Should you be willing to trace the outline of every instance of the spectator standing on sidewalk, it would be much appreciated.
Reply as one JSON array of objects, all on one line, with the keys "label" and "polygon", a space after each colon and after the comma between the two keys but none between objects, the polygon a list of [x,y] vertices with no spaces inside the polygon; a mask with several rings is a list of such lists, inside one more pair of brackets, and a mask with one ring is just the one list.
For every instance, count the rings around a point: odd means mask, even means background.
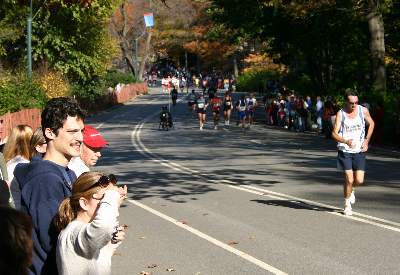
[{"label": "spectator standing on sidewalk", "polygon": [[307,130],[311,130],[312,128],[312,123],[313,125],[312,118],[313,113],[312,106],[312,100],[310,96],[307,96],[306,99],[305,103],[305,107],[307,111],[306,128]]},{"label": "spectator standing on sidewalk", "polygon": [[42,160],[42,158],[46,152],[47,145],[46,140],[43,134],[42,128],[38,127],[34,132],[31,138],[30,143],[30,159],[31,161],[37,158]]},{"label": "spectator standing on sidewalk", "polygon": [[104,147],[108,145],[108,144],[98,131],[93,127],[89,125],[85,125],[83,133],[83,142],[81,148],[81,153],[79,157],[73,157],[69,163],[68,168],[75,172],[76,176],[79,177],[82,173],[90,171],[90,167],[95,166],[98,160],[101,156],[101,151]]},{"label": "spectator standing on sidewalk", "polygon": [[334,126],[336,113],[337,113],[337,109],[330,97],[327,97],[327,99],[324,104],[323,113],[323,119],[322,123],[323,127],[323,131],[325,135],[326,138],[331,138],[331,134]]},{"label": "spectator standing on sidewalk", "polygon": [[6,206],[0,206],[0,236],[1,234],[0,243],[0,274],[24,275],[28,274],[28,268],[32,261],[32,222],[29,216],[21,212]]},{"label": "spectator standing on sidewalk", "polygon": [[[29,161],[33,161],[42,160],[43,157],[46,151],[47,145],[41,127],[38,127],[34,132],[30,140],[29,145]],[[13,207],[17,209],[21,209],[21,193],[20,186],[18,182],[17,178],[14,177],[10,184],[10,190],[12,195],[12,199],[10,203]],[[27,166],[29,162],[25,163],[20,163],[16,166],[15,170],[25,169],[23,168],[18,168],[21,167]]]},{"label": "spectator standing on sidewalk", "polygon": [[[332,132],[332,136],[338,143],[338,152],[337,163],[338,169],[343,170],[345,175],[344,190],[344,215],[352,215],[352,207],[351,205],[355,203],[355,195],[354,186],[359,186],[364,182],[364,178],[366,167],[366,157],[365,155],[368,149],[368,145],[374,129],[374,122],[371,117],[368,109],[358,104],[358,96],[356,92],[350,89],[346,90],[346,105],[344,109],[339,110],[337,114],[334,128]],[[368,131],[365,135],[366,123],[370,124],[369,125]]]},{"label": "spectator standing on sidewalk", "polygon": [[10,183],[14,177],[14,170],[18,163],[28,163],[30,158],[30,140],[33,134],[32,128],[26,125],[19,125],[14,127],[4,148],[4,157],[7,163],[8,179]]},{"label": "spectator standing on sidewalk", "polygon": [[0,152],[3,152],[3,148],[4,148],[6,141],[7,143],[7,139],[5,136],[4,138],[5,132],[4,120],[2,119],[0,119]]},{"label": "spectator standing on sidewalk", "polygon": [[14,174],[18,181],[21,192],[21,209],[32,217],[33,225],[33,263],[29,270],[31,274],[57,274],[57,270],[55,256],[55,249],[58,233],[52,222],[58,210],[59,205],[64,198],[71,195],[72,182],[76,179],[75,173],[68,168],[67,166],[71,158],[79,156],[81,144],[83,140],[82,131],[84,127],[83,121],[85,116],[84,112],[79,106],[75,100],[61,97],[50,100],[47,104],[41,115],[41,120],[43,132],[47,143],[47,150],[42,160],[33,161],[28,164],[21,167],[17,167]]},{"label": "spectator standing on sidewalk", "polygon": [[13,206],[12,204],[12,200],[10,200],[11,196],[10,190],[8,182],[8,175],[6,163],[3,155],[0,151],[0,205]]},{"label": "spectator standing on sidewalk", "polygon": [[121,188],[116,186],[117,182],[115,176],[111,175],[107,176],[103,174],[95,172],[88,172],[81,175],[74,184],[72,191],[72,195],[68,198],[64,199],[59,208],[55,223],[57,227],[61,232],[58,238],[57,249],[57,266],[60,275],[90,274],[103,275],[107,275],[111,274],[111,258],[125,236],[125,227],[118,225],[119,206],[126,197],[127,187]]},{"label": "spectator standing on sidewalk", "polygon": [[8,180],[8,175],[6,162],[4,158],[4,156],[0,151],[0,179],[1,179],[7,182]]},{"label": "spectator standing on sidewalk", "polygon": [[320,96],[317,96],[316,107],[316,120],[318,127],[319,132],[321,133],[323,128],[322,127],[323,106],[323,103]]}]

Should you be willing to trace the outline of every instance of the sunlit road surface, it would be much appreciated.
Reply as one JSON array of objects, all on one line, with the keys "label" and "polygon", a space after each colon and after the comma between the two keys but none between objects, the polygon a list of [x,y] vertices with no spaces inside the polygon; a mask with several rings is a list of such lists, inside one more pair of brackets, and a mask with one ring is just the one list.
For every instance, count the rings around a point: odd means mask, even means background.
[{"label": "sunlit road surface", "polygon": [[[235,113],[230,127],[222,126],[217,130],[213,129],[210,113],[204,132],[199,130],[195,114],[189,113],[184,96],[180,96],[181,102],[171,109],[176,127],[169,131],[158,131],[158,113],[162,106],[168,104],[168,96],[160,94],[160,89],[153,89],[151,94],[139,97],[126,105],[119,106],[90,118],[87,122],[97,127],[111,145],[102,151],[103,157],[95,169],[118,175],[119,183],[128,185],[129,195],[120,212],[120,223],[129,225],[126,240],[122,243],[113,259],[113,274],[280,274],[400,274],[400,161],[398,157],[372,153],[368,154],[366,184],[356,190],[356,203],[353,208],[353,217],[342,216],[342,174],[336,171],[336,143],[310,133],[303,134],[265,127],[262,121],[244,131],[235,125]],[[263,117],[259,108],[259,118]]]}]

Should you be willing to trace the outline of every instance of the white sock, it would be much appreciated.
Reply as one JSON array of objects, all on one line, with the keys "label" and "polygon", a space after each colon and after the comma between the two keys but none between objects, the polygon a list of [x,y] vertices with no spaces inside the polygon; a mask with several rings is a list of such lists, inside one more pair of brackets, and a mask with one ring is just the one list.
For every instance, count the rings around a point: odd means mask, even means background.
[{"label": "white sock", "polygon": [[345,199],[345,206],[350,206],[351,205],[350,200],[351,199]]}]

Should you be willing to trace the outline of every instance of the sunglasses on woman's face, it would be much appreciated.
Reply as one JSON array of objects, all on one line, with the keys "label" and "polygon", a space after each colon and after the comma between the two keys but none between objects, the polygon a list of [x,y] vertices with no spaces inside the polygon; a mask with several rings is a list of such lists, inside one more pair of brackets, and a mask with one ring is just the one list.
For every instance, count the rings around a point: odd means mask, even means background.
[{"label": "sunglasses on woman's face", "polygon": [[[105,175],[101,176],[97,182],[90,187],[91,188],[100,187],[105,188],[109,186],[109,184],[116,185],[117,185],[117,180],[115,176],[116,175],[111,174],[109,176]],[[104,194],[103,193],[101,197],[99,197],[95,194],[93,194],[93,198],[97,200],[101,200],[104,196]]]},{"label": "sunglasses on woman's face", "polygon": [[117,183],[117,180],[115,175],[113,174],[109,174],[111,175],[102,175],[99,179],[92,187],[98,186],[103,187],[107,187],[110,183],[114,185],[118,184]]}]

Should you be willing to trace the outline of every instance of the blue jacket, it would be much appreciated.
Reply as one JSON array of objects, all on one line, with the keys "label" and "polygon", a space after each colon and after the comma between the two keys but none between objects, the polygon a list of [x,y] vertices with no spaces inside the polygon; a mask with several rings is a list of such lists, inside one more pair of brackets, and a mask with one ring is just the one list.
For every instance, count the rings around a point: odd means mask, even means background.
[{"label": "blue jacket", "polygon": [[33,251],[33,262],[30,268],[30,274],[57,274],[57,270],[55,256],[55,250],[57,242],[58,233],[54,227],[53,220],[58,211],[58,207],[63,199],[71,195],[71,185],[76,179],[75,173],[67,168],[46,160],[35,160],[30,163],[18,166],[13,173],[19,185],[21,192],[21,210],[27,213],[31,216],[34,228],[32,236],[34,248]]}]

